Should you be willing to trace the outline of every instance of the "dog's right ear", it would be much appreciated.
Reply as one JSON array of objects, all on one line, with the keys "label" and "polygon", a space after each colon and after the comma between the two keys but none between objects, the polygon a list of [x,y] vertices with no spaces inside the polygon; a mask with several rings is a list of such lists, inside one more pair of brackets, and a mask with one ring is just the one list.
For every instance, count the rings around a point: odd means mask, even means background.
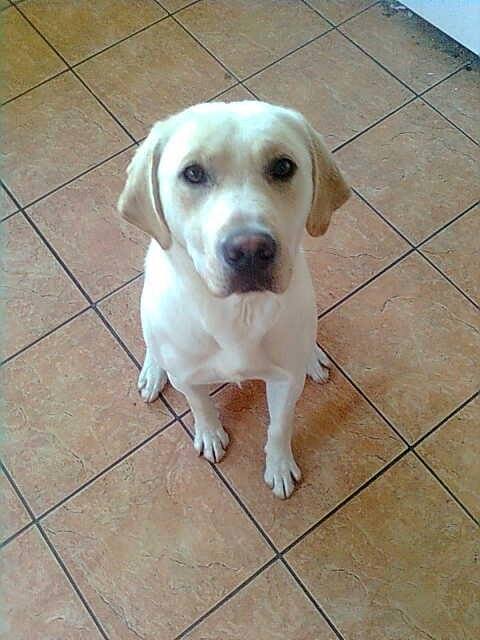
[{"label": "dog's right ear", "polygon": [[158,176],[158,168],[163,147],[166,141],[166,128],[164,122],[159,122],[152,129],[147,137],[142,143],[135,154],[127,169],[127,180],[119,199],[117,207],[122,217],[130,223],[136,226],[158,241],[162,249],[168,249],[171,244],[171,235],[164,217],[160,196]]}]

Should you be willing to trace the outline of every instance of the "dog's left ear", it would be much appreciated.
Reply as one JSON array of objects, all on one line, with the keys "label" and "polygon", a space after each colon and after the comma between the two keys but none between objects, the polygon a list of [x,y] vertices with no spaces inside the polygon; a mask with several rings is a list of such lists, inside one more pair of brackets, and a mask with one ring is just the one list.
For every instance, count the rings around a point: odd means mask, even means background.
[{"label": "dog's left ear", "polygon": [[320,135],[311,126],[307,124],[310,143],[310,150],[312,162],[313,195],[311,209],[306,222],[306,227],[309,234],[316,237],[325,233],[329,225],[333,212],[340,207],[349,199],[351,192],[342,174],[336,164],[331,154],[325,145]]},{"label": "dog's left ear", "polygon": [[152,129],[147,137],[142,143],[135,154],[127,169],[127,180],[118,202],[117,207],[122,217],[158,241],[162,249],[168,249],[171,244],[171,235],[164,217],[160,196],[158,176],[158,170],[160,159],[166,136],[166,122],[158,122]]}]

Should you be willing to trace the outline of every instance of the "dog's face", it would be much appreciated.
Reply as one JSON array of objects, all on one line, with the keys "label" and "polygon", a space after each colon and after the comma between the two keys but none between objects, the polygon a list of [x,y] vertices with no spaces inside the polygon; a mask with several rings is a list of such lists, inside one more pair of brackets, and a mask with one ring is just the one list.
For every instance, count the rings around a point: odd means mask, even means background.
[{"label": "dog's face", "polygon": [[265,290],[280,293],[287,289],[305,225],[314,236],[326,231],[332,212],[348,198],[349,190],[322,142],[300,115],[292,111],[260,102],[247,101],[238,103],[214,103],[198,105],[156,125],[138,151],[129,168],[128,180],[119,202],[119,208],[124,217],[152,235],[167,250],[173,241],[184,247],[212,294],[219,296]]}]

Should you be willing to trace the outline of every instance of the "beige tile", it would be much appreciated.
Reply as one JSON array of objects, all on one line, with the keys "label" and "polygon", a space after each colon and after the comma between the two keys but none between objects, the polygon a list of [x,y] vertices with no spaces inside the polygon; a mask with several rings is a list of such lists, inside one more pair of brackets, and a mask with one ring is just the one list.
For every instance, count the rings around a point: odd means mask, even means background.
[{"label": "beige tile", "polygon": [[9,0],[0,0],[0,10],[2,10],[10,7],[11,6]]},{"label": "beige tile", "polygon": [[255,72],[328,29],[329,25],[305,4],[297,0],[282,2],[271,0],[253,3],[248,0],[206,0],[190,7],[178,14],[177,18],[185,26],[215,55],[231,70],[241,78]]},{"label": "beige tile", "polygon": [[394,224],[414,242],[418,242],[480,199],[480,153],[478,147],[428,106],[418,101],[407,106],[339,151],[336,156],[353,184],[362,194]]},{"label": "beige tile", "polygon": [[294,53],[255,77],[247,83],[260,99],[282,104],[300,110],[322,134],[330,149],[346,141],[413,96],[410,92],[361,52],[338,32],[332,32]]},{"label": "beige tile", "polygon": [[73,2],[64,2],[64,0],[50,0],[46,3],[42,0],[28,0],[22,4],[22,9],[28,17],[49,41],[70,64],[76,63],[155,21],[165,16],[166,12],[153,0],[77,0]]},{"label": "beige tile", "polygon": [[[140,298],[143,285],[143,278],[139,278],[103,301],[99,306],[102,313],[140,364],[143,364],[145,349],[140,320]],[[168,384],[162,394],[176,413],[183,413],[188,407],[184,396]],[[136,377],[132,378],[136,384]]]},{"label": "beige tile", "polygon": [[476,62],[468,69],[464,69],[428,92],[425,97],[428,101],[467,133],[480,142],[480,120],[479,116],[480,92],[480,63]]},{"label": "beige tile", "polygon": [[63,74],[3,107],[3,134],[2,146],[4,178],[7,185],[24,205],[54,188],[128,145],[131,141],[115,122],[72,74]]},{"label": "beige tile", "polygon": [[0,303],[8,312],[1,330],[2,358],[8,357],[55,327],[87,306],[87,302],[44,244],[20,213],[2,222],[0,226],[0,233],[2,281],[0,285]]},{"label": "beige tile", "polygon": [[1,508],[0,529],[0,542],[12,535],[30,522],[30,518],[22,503],[4,474],[0,472],[0,500]]},{"label": "beige tile", "polygon": [[195,103],[207,100],[233,84],[233,80],[212,57],[208,54],[172,19],[167,19],[79,66],[78,72],[127,128],[138,138],[144,136],[154,122]]},{"label": "beige tile", "polygon": [[474,307],[422,258],[416,255],[408,257],[322,319],[319,326],[319,340],[360,386],[367,395],[409,440],[415,440],[446,416],[477,389],[479,384],[478,360],[480,356],[479,319]]},{"label": "beige tile", "polygon": [[337,24],[347,19],[370,6],[376,0],[309,0],[309,4],[320,12],[326,18]]},{"label": "beige tile", "polygon": [[4,189],[0,186],[0,220],[4,219],[7,216],[14,212],[17,208],[15,204]]},{"label": "beige tile", "polygon": [[414,91],[421,92],[440,80],[472,58],[472,54],[434,27],[411,12],[392,8],[390,3],[378,3],[340,28],[351,37],[371,55],[403,81],[407,83]]},{"label": "beige tile", "polygon": [[422,247],[422,252],[427,256],[466,293],[480,302],[480,248],[478,240],[480,236],[480,206],[477,206],[436,236]]},{"label": "beige tile", "polygon": [[45,526],[79,586],[96,612],[110,637],[124,640],[172,638],[244,580],[273,555],[270,549],[204,460],[196,456],[190,440],[177,423],[46,519]]},{"label": "beige tile", "polygon": [[0,633],[1,639],[14,638],[18,640],[44,640],[48,639],[77,640],[100,640],[101,636],[88,613],[75,593],[48,548],[35,529],[30,529],[15,540],[2,551],[0,557],[2,568],[2,582],[7,588],[2,589],[2,625]]},{"label": "beige tile", "polygon": [[126,168],[134,152],[130,150],[116,157],[39,202],[28,210],[40,229],[91,297],[96,300],[142,272],[148,237],[121,219],[116,210],[116,203],[126,181]]},{"label": "beige tile", "polygon": [[[290,499],[281,502],[263,482],[264,462],[264,448],[267,426],[267,414],[264,385],[260,383],[243,384],[241,390],[231,385],[221,392],[215,398],[223,425],[232,437],[227,455],[219,467],[237,491],[254,516],[279,547],[285,547],[362,484],[401,451],[402,446],[393,432],[375,413],[338,371],[333,371],[331,380],[324,386],[309,381],[296,408],[295,429],[293,449],[296,460],[302,471],[303,479]],[[191,429],[192,420],[188,415],[188,423]]]},{"label": "beige tile", "polygon": [[7,427],[4,431],[2,446],[3,458],[19,487],[37,514],[49,507],[89,479],[171,419],[165,407],[160,403],[148,407],[140,400],[136,388],[137,369],[93,312],[87,312],[7,364],[3,369],[3,413]]},{"label": "beige tile", "polygon": [[480,425],[480,402],[478,396],[430,436],[418,447],[418,451],[462,502],[476,517],[480,517],[480,442],[478,436]]},{"label": "beige tile", "polygon": [[318,313],[323,311],[337,302],[354,289],[362,284],[392,262],[409,248],[408,244],[397,234],[374,212],[354,194],[346,205],[334,214],[331,224],[326,235],[319,238],[312,238],[306,235],[303,243],[315,288]]},{"label": "beige tile", "polygon": [[445,638],[476,638],[479,632],[480,608],[478,597],[478,552],[480,539],[476,527],[420,463],[410,454],[309,536],[288,555],[288,559],[344,637],[366,640]]},{"label": "beige tile", "polygon": [[275,564],[264,572],[229,601],[212,614],[190,633],[184,637],[190,640],[257,640],[333,640],[335,636],[326,623],[281,564]]},{"label": "beige tile", "polygon": [[63,62],[28,23],[15,8],[11,7],[0,14],[0,27],[1,31],[0,54],[2,61],[2,76],[0,97],[2,101],[11,99],[35,85],[45,80],[66,68]]}]

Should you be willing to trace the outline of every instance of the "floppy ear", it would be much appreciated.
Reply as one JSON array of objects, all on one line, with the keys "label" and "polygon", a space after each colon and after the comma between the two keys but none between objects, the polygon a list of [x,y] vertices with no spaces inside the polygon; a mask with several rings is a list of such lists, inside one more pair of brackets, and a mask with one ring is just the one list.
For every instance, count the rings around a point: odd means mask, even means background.
[{"label": "floppy ear", "polygon": [[158,178],[158,168],[163,147],[165,143],[166,132],[164,122],[159,122],[152,129],[147,137],[137,150],[127,169],[127,178],[126,183],[118,201],[117,207],[122,217],[157,240],[163,249],[168,249],[171,244],[171,236],[164,217],[160,198]]},{"label": "floppy ear", "polygon": [[310,150],[312,161],[312,174],[314,190],[311,208],[306,224],[307,231],[312,236],[323,235],[327,230],[333,212],[344,204],[350,196],[351,192],[333,158],[320,136],[312,127],[308,126],[310,141]]}]

